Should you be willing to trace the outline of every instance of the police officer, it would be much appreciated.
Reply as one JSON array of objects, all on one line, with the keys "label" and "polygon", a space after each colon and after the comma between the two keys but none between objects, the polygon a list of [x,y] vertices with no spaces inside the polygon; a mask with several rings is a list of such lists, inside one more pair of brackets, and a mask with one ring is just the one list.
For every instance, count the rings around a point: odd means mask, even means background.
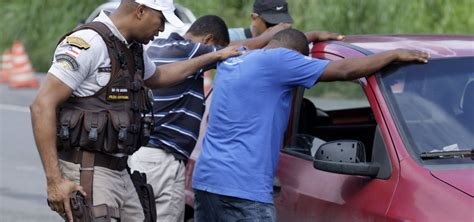
[{"label": "police officer", "polygon": [[126,158],[146,142],[149,121],[140,117],[149,107],[146,102],[146,86],[154,88],[168,86],[180,81],[197,71],[202,66],[228,57],[240,54],[235,47],[222,50],[182,62],[156,67],[144,53],[142,44],[146,44],[164,29],[164,19],[177,26],[183,24],[174,14],[173,0],[123,0],[115,12],[109,15],[103,12],[91,24],[87,24],[66,35],[56,48],[52,65],[31,107],[32,122],[35,140],[43,165],[47,180],[48,203],[52,210],[72,221],[73,217],[68,196],[74,191],[79,191],[85,196],[95,218],[101,217],[111,221],[144,221],[144,215],[136,192],[126,169]]}]

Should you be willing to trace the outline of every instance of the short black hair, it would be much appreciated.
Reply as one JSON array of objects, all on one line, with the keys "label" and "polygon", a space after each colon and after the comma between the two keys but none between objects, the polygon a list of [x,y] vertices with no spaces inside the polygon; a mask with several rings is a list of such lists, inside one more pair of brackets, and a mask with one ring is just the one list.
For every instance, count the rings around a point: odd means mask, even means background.
[{"label": "short black hair", "polygon": [[211,34],[215,37],[217,41],[221,42],[224,46],[229,44],[230,41],[227,24],[219,17],[215,15],[207,15],[199,18],[193,23],[187,32],[192,34],[196,36],[201,36]]},{"label": "short black hair", "polygon": [[278,41],[282,47],[283,47],[297,51],[305,55],[308,55],[309,53],[308,41],[305,35],[305,34],[298,30],[292,28],[288,28],[279,32],[273,36],[273,40]]}]

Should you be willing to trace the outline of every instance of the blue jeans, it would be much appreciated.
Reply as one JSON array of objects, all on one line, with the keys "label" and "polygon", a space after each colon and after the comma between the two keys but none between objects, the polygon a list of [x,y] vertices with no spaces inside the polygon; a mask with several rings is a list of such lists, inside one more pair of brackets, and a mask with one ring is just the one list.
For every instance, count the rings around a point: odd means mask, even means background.
[{"label": "blue jeans", "polygon": [[195,205],[194,222],[235,222],[239,221],[246,222],[276,222],[276,211],[274,205],[270,203],[265,203],[248,200],[235,197],[226,196],[207,192],[198,190],[194,190],[195,194]]}]

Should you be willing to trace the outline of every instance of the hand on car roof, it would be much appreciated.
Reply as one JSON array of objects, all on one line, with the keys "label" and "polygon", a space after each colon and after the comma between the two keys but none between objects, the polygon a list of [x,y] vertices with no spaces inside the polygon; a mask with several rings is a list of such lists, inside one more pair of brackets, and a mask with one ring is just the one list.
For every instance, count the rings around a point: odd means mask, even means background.
[{"label": "hand on car roof", "polygon": [[417,50],[399,49],[396,50],[397,56],[398,56],[396,60],[402,62],[409,62],[416,61],[424,63],[427,63],[430,56],[430,54],[426,52]]}]

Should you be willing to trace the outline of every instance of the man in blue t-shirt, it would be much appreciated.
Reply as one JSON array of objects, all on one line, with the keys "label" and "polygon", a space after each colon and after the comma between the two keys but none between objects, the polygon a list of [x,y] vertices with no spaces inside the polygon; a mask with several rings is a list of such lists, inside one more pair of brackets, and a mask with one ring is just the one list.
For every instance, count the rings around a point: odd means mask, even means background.
[{"label": "man in blue t-shirt", "polygon": [[329,61],[320,60],[305,56],[309,54],[308,42],[304,34],[294,29],[287,29],[276,34],[264,49],[249,51],[238,57],[232,58],[219,63],[217,70],[218,74],[214,81],[214,94],[210,110],[208,125],[201,152],[196,164],[193,177],[193,187],[195,191],[195,221],[233,221],[249,219],[261,221],[276,221],[276,214],[272,198],[272,185],[278,162],[283,133],[287,126],[290,110],[292,90],[297,86],[311,87],[319,81],[354,80],[375,72],[384,66],[394,61],[414,61],[427,62],[428,54],[412,50],[393,50],[363,58]]}]

